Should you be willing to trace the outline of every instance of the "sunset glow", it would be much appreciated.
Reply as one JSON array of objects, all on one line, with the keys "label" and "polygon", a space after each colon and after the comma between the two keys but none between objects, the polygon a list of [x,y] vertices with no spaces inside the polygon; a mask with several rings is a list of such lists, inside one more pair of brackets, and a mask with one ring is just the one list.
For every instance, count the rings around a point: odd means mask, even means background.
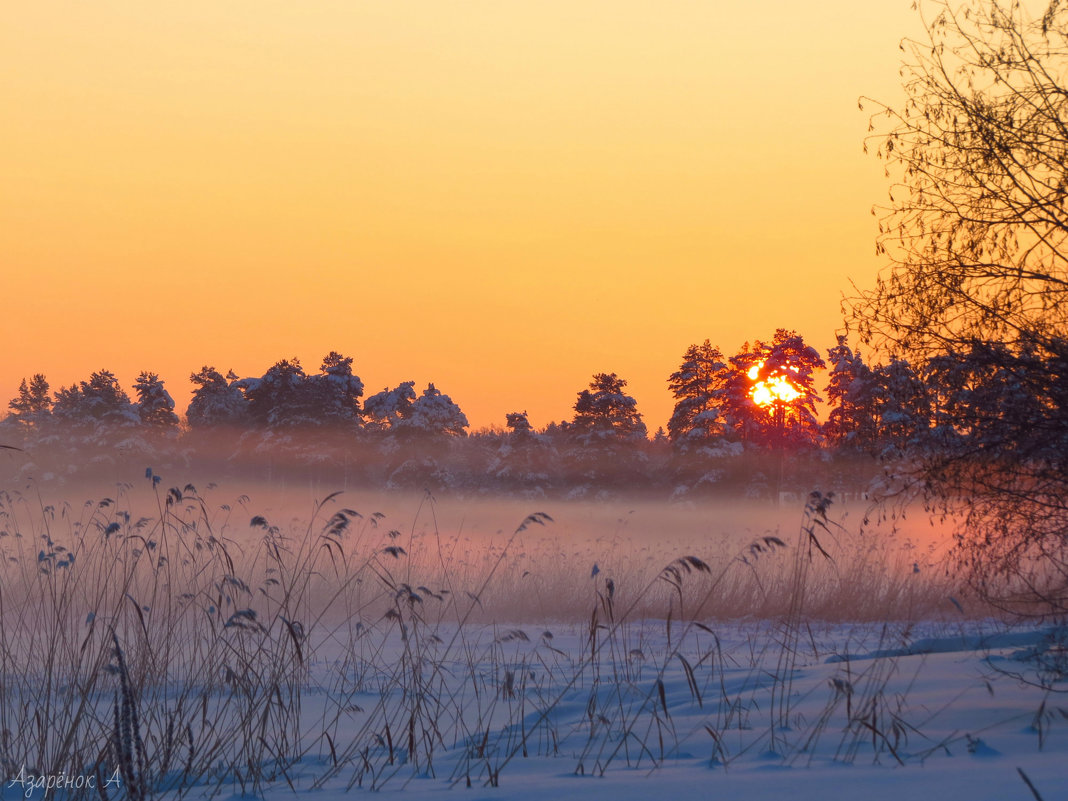
[{"label": "sunset glow", "polygon": [[[0,128],[0,220],[4,295],[0,400],[6,406],[22,379],[43,372],[54,390],[107,368],[129,389],[141,370],[158,372],[183,413],[190,394],[189,374],[206,364],[244,376],[262,375],[275,361],[297,357],[311,371],[331,349],[350,355],[369,392],[406,381],[433,382],[460,404],[474,427],[503,424],[507,412],[526,409],[536,427],[570,416],[575,394],[598,371],[624,376],[652,433],[671,416],[665,380],[688,344],[710,338],[728,350],[783,326],[799,330],[820,350],[834,344],[842,289],[874,275],[872,204],[886,197],[882,165],[861,152],[869,115],[856,107],[859,95],[898,96],[898,41],[918,25],[906,2],[829,0],[813,4],[756,5],[527,2],[452,5],[420,0],[409,4],[209,2],[162,4],[104,0],[94,4],[13,3],[0,27],[0,105],[11,111]],[[756,282],[767,288],[754,308]]]},{"label": "sunset glow", "polygon": [[756,404],[767,407],[773,406],[776,402],[787,403],[794,401],[803,394],[794,386],[787,374],[769,376],[762,380],[758,380],[760,372],[766,362],[762,361],[749,369],[747,376],[755,382],[750,392],[751,397]]}]

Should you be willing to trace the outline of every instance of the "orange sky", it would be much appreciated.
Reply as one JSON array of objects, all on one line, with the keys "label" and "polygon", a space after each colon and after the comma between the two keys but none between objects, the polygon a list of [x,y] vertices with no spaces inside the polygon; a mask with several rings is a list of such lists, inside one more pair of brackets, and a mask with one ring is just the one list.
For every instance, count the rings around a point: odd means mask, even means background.
[{"label": "orange sky", "polygon": [[297,356],[311,372],[331,348],[353,356],[369,393],[404,380],[433,381],[463,407],[474,427],[503,423],[505,412],[526,409],[536,427],[570,416],[576,395],[597,371],[626,378],[651,430],[666,423],[673,404],[665,383],[689,344],[709,338],[730,354],[745,340],[770,339],[776,327],[795,328],[822,351],[832,344],[848,279],[867,285],[878,267],[870,206],[887,196],[880,163],[860,153],[868,115],[856,109],[859,94],[897,99],[898,40],[919,25],[906,0],[738,3],[528,2],[183,1],[97,0],[90,2],[8,3],[0,27],[0,245],[3,296],[0,404],[15,396],[20,378],[43,371],[55,388],[111,368],[128,389],[141,369],[159,372],[184,411],[190,372],[205,364],[259,376],[277,359]]}]

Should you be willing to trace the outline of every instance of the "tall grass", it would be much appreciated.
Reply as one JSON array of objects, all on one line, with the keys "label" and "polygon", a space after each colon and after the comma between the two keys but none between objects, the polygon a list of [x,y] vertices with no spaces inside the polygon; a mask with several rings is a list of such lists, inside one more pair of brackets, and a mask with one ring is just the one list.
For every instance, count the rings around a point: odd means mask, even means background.
[{"label": "tall grass", "polygon": [[[18,773],[108,775],[119,769],[127,798],[257,791],[280,782],[297,789],[345,777],[349,785],[376,789],[414,775],[495,785],[514,758],[574,754],[576,773],[603,773],[612,764],[659,766],[688,734],[677,730],[672,710],[682,699],[706,711],[710,753],[719,763],[733,759],[730,732],[751,725],[754,707],[767,708],[769,748],[790,759],[810,748],[842,705],[855,731],[878,734],[887,749],[904,730],[883,731],[880,720],[902,720],[901,709],[885,714],[884,674],[844,675],[817,727],[792,733],[791,684],[813,618],[906,619],[945,604],[946,582],[887,564],[888,551],[837,536],[828,522],[829,499],[813,495],[796,540],[768,531],[729,549],[709,543],[704,552],[619,553],[587,546],[564,564],[550,515],[538,511],[489,545],[438,530],[430,497],[409,525],[395,528],[379,513],[360,513],[335,494],[320,500],[300,527],[251,512],[248,498],[217,505],[191,485],[166,489],[149,471],[145,489],[122,485],[113,496],[79,506],[47,506],[34,491],[0,494],[0,767],[7,780]],[[729,683],[715,625],[726,618],[779,619],[743,682]],[[584,698],[577,724],[564,722],[576,697]],[[845,741],[838,751],[853,760],[858,748]],[[564,641],[550,630],[583,633]],[[528,633],[531,620],[550,626]]]}]

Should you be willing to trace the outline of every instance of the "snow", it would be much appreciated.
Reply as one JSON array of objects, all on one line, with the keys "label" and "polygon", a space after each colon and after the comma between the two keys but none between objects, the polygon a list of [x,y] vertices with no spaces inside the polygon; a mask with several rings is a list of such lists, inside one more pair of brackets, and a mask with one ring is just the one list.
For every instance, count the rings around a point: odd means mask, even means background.
[{"label": "snow", "polygon": [[[750,648],[763,649],[783,633],[775,624],[717,626],[725,664],[708,670],[695,669],[702,696],[700,705],[690,691],[681,659],[669,657],[663,621],[647,621],[626,632],[632,642],[642,642],[645,660],[625,659],[634,672],[623,689],[607,676],[595,683],[592,667],[576,685],[544,688],[555,703],[549,725],[534,710],[526,714],[528,756],[522,756],[521,737],[509,709],[502,710],[482,758],[471,757],[472,747],[442,719],[446,745],[434,758],[432,771],[399,748],[394,766],[381,765],[378,777],[362,776],[363,788],[406,800],[448,798],[629,800],[700,797],[779,799],[863,798],[872,801],[935,797],[978,799],[1029,798],[1020,768],[1047,800],[1068,794],[1068,726],[1060,713],[1034,725],[1046,692],[1017,682],[996,668],[1006,660],[1018,667],[1011,647],[981,648],[984,632],[923,638],[899,649],[878,649],[888,637],[883,625],[829,627],[818,632],[815,648],[800,659],[793,681],[790,725],[772,736],[770,721],[774,647],[754,661]],[[530,665],[551,652],[572,666],[582,663],[588,633],[576,629],[554,636],[550,651],[534,627],[526,627],[532,642],[508,641],[503,663],[446,663],[461,708],[472,709],[480,703],[468,687],[470,675],[497,680],[505,664]],[[900,716],[901,742],[893,751],[867,729],[848,723],[833,683],[848,674],[856,692]],[[325,782],[313,796],[326,801],[345,798],[359,771],[352,765]],[[310,787],[329,766],[323,754],[289,770],[295,788]],[[989,643],[1017,646],[1038,641],[1044,632],[1004,632],[990,622]],[[744,723],[720,729],[721,752],[704,726],[719,727],[730,714],[726,698],[745,706]],[[498,626],[471,631],[472,643],[501,645],[502,633],[525,629]],[[253,797],[276,799],[292,797],[288,783],[282,779]],[[590,735],[589,699],[605,700],[605,717]],[[515,708],[517,700],[495,696],[481,704]],[[305,711],[307,730],[313,730],[320,713],[314,705]],[[551,727],[558,739],[551,748],[537,726]],[[624,743],[624,718],[630,718],[632,744]],[[366,692],[358,700],[369,708],[379,699]],[[666,713],[656,690],[658,676],[663,681]],[[325,659],[315,669],[326,675],[335,666]],[[489,786],[489,771],[500,769],[497,786]],[[245,797],[231,785],[220,797]],[[847,642],[854,655],[847,662],[841,650]],[[890,626],[897,638],[911,626]],[[684,648],[694,661],[698,650]]]},{"label": "snow", "polygon": [[[851,620],[846,608],[835,623],[812,615],[832,574],[848,579],[850,545],[824,540],[838,561],[832,573],[807,565],[809,588],[760,617],[728,619],[680,614],[678,604],[694,611],[702,594],[743,592],[733,576],[751,577],[769,594],[798,568],[792,536],[772,527],[766,514],[750,516],[761,542],[787,540],[752,564],[710,555],[706,510],[687,515],[635,504],[627,512],[590,505],[550,508],[557,522],[533,514],[511,539],[463,501],[469,533],[450,535],[452,510],[446,502],[435,508],[433,527],[399,533],[390,521],[343,531],[350,510],[330,505],[321,519],[340,553],[368,559],[362,585],[345,584],[355,596],[315,611],[332,593],[333,558],[305,562],[308,580],[321,584],[283,616],[270,587],[259,589],[265,554],[251,545],[285,518],[285,507],[266,509],[247,525],[218,529],[235,555],[234,604],[226,610],[197,606],[198,580],[210,588],[216,563],[201,556],[183,589],[192,600],[161,633],[136,575],[128,595],[138,603],[134,627],[117,628],[131,664],[137,664],[138,633],[198,639],[209,631],[223,643],[220,661],[211,663],[212,639],[199,640],[209,663],[225,668],[226,679],[199,668],[199,654],[181,654],[161,685],[141,688],[139,716],[150,760],[157,755],[167,715],[181,697],[197,706],[190,718],[198,745],[220,731],[219,762],[153,777],[156,798],[285,799],[297,794],[336,801],[363,790],[396,799],[568,799],[630,801],[665,798],[824,799],[1029,799],[1028,780],[1045,801],[1068,796],[1068,689],[1064,629],[1048,624],[1012,624],[952,604],[919,605],[920,586],[898,610],[918,609],[915,617]],[[93,513],[105,540],[59,572],[58,532],[54,572],[33,580],[55,588],[119,549],[139,510],[122,499]],[[32,785],[36,767],[15,765],[1,749],[6,776],[0,799],[44,798],[46,789]],[[906,547],[900,581],[925,581],[932,574],[920,544]],[[247,732],[269,713],[290,729],[268,745]],[[6,720],[18,719],[33,667],[2,700]],[[640,534],[657,522],[675,532],[648,558]],[[90,714],[107,722],[117,681],[109,674]],[[320,552],[287,539],[292,559],[311,559]],[[542,605],[506,605],[509,597],[534,590]],[[37,542],[13,505],[8,524],[26,529],[26,548]],[[171,515],[185,515],[180,491],[166,496]],[[80,628],[108,618],[80,612],[72,617]],[[731,554],[754,535],[745,533],[726,546]],[[78,628],[73,643],[89,642],[93,629]],[[889,558],[882,565],[889,586],[897,586]],[[294,521],[283,529],[312,532],[319,528]],[[19,662],[15,640],[4,669]],[[704,522],[685,540],[687,520]],[[130,603],[121,597],[115,609],[130,615]],[[607,536],[595,513],[615,526]],[[95,528],[86,525],[76,536],[88,540]],[[863,586],[877,595],[873,572]],[[644,574],[638,561],[654,559]]]}]

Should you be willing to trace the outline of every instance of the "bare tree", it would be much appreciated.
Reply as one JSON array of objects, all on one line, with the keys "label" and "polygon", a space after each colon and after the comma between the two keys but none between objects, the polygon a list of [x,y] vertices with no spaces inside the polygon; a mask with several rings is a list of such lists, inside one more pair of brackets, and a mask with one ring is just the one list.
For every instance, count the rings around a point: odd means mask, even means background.
[{"label": "bare tree", "polygon": [[868,145],[884,160],[891,185],[889,205],[874,210],[880,219],[877,247],[889,260],[874,289],[846,303],[852,326],[885,354],[925,362],[937,405],[924,452],[912,472],[931,496],[963,513],[957,541],[979,591],[1007,607],[1062,613],[1068,609],[1068,245],[1068,2],[1053,0],[1033,14],[1034,4],[1008,0],[937,0],[920,6],[927,37],[903,42],[905,100],[899,108],[878,104]]},{"label": "bare tree", "polygon": [[901,108],[882,107],[872,120],[874,136],[868,143],[886,163],[891,185],[889,207],[882,207],[877,248],[892,261],[874,289],[853,306],[853,320],[864,337],[907,351],[941,351],[975,341],[1031,342],[1043,348],[1068,328],[1068,81],[1068,4],[1054,0],[1043,15],[1033,20],[1016,0],[966,0],[958,5],[942,0],[933,4],[934,16],[926,24],[928,40],[902,43],[908,59],[902,69],[906,98]]}]

